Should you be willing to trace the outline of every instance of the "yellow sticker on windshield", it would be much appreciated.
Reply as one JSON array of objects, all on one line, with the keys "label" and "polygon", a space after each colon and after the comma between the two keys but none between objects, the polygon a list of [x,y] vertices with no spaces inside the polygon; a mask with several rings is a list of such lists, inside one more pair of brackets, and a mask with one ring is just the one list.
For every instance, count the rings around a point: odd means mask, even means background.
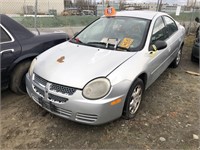
[{"label": "yellow sticker on windshield", "polygon": [[125,38],[121,41],[119,46],[125,48],[129,49],[128,48],[130,47],[134,40],[130,38]]}]

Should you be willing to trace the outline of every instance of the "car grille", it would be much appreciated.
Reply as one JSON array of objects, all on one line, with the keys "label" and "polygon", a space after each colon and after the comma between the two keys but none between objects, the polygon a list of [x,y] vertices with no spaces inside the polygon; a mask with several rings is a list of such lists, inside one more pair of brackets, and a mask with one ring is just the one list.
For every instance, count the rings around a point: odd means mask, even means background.
[{"label": "car grille", "polygon": [[[49,102],[47,102],[43,101],[42,107],[46,108],[46,109],[59,114],[63,115],[68,118],[70,118],[72,115],[72,111],[67,110],[56,106],[54,105],[52,110]],[[39,103],[38,97],[37,99],[35,95],[32,95],[32,98]]]},{"label": "car grille", "polygon": [[41,89],[36,86],[34,86],[34,89],[36,93],[37,93],[44,98],[45,94],[44,90]]},{"label": "car grille", "polygon": [[85,122],[91,123],[96,121],[98,118],[98,116],[93,114],[89,114],[77,113],[76,118],[76,120],[80,121]]},{"label": "car grille", "polygon": [[76,90],[75,88],[71,88],[71,87],[64,86],[57,84],[52,83],[50,86],[50,90],[64,94],[73,95]]},{"label": "car grille", "polygon": [[40,84],[44,86],[46,86],[47,82],[47,81],[36,74],[35,75],[34,82],[35,80],[35,82]]},{"label": "car grille", "polygon": [[51,94],[49,94],[48,97],[49,100],[58,101],[56,102],[62,103],[67,101],[69,99],[61,97]]},{"label": "car grille", "polygon": [[44,87],[48,84],[46,83],[50,83],[50,90],[56,92],[63,94],[69,95],[73,95],[76,91],[76,89],[71,87],[66,86],[53,83],[49,82],[36,74],[35,73],[34,82],[38,84],[38,85],[42,85]]}]

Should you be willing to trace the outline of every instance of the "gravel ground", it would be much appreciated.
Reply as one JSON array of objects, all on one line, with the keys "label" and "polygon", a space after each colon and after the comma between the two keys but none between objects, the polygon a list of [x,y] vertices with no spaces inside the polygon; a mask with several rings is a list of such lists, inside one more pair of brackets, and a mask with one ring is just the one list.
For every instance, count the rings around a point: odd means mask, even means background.
[{"label": "gravel ground", "polygon": [[27,95],[19,96],[7,90],[1,93],[1,149],[28,149],[32,148],[41,149],[107,149],[182,149],[195,150],[199,148],[199,141],[200,131],[199,127],[200,123],[199,119],[200,109],[199,101],[200,91],[199,77],[186,73],[187,70],[192,71],[199,72],[199,67],[197,63],[191,63],[190,58],[192,41],[194,40],[193,35],[187,38],[183,51],[183,58],[179,67],[175,69],[168,68],[146,92],[140,109],[134,120],[125,120],[121,118],[113,122],[98,126],[91,126],[80,124],[60,118],[49,113],[44,110],[32,101]]}]

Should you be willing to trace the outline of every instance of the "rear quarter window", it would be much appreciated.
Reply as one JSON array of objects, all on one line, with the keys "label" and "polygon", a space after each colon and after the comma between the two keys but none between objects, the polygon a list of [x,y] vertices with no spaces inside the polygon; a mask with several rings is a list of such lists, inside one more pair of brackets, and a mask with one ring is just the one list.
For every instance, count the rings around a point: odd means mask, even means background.
[{"label": "rear quarter window", "polygon": [[178,28],[175,22],[175,21],[170,18],[166,16],[163,17],[166,25],[167,33],[169,37],[173,34],[178,30]]},{"label": "rear quarter window", "polygon": [[0,26],[0,43],[8,42],[12,40],[11,38],[5,30]]},{"label": "rear quarter window", "polygon": [[162,18],[160,16],[156,21],[154,25],[154,27],[151,39],[151,44],[154,44],[156,41],[161,40],[163,41],[167,39],[168,37],[166,33],[166,28]]}]

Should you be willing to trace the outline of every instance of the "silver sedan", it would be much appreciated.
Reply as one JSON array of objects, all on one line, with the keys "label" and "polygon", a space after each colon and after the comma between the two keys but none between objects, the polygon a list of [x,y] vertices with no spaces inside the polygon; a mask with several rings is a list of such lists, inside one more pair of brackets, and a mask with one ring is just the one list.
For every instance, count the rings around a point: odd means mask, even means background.
[{"label": "silver sedan", "polygon": [[67,119],[82,123],[94,125],[106,123],[116,119],[122,116],[127,119],[135,117],[140,105],[144,92],[161,74],[168,66],[177,67],[180,61],[182,49],[184,43],[185,29],[169,15],[160,12],[142,11],[122,11],[110,16],[103,16],[88,26],[68,41],[58,45],[48,50],[34,59],[26,76],[26,88],[29,95],[34,101],[48,111],[54,114]]}]

